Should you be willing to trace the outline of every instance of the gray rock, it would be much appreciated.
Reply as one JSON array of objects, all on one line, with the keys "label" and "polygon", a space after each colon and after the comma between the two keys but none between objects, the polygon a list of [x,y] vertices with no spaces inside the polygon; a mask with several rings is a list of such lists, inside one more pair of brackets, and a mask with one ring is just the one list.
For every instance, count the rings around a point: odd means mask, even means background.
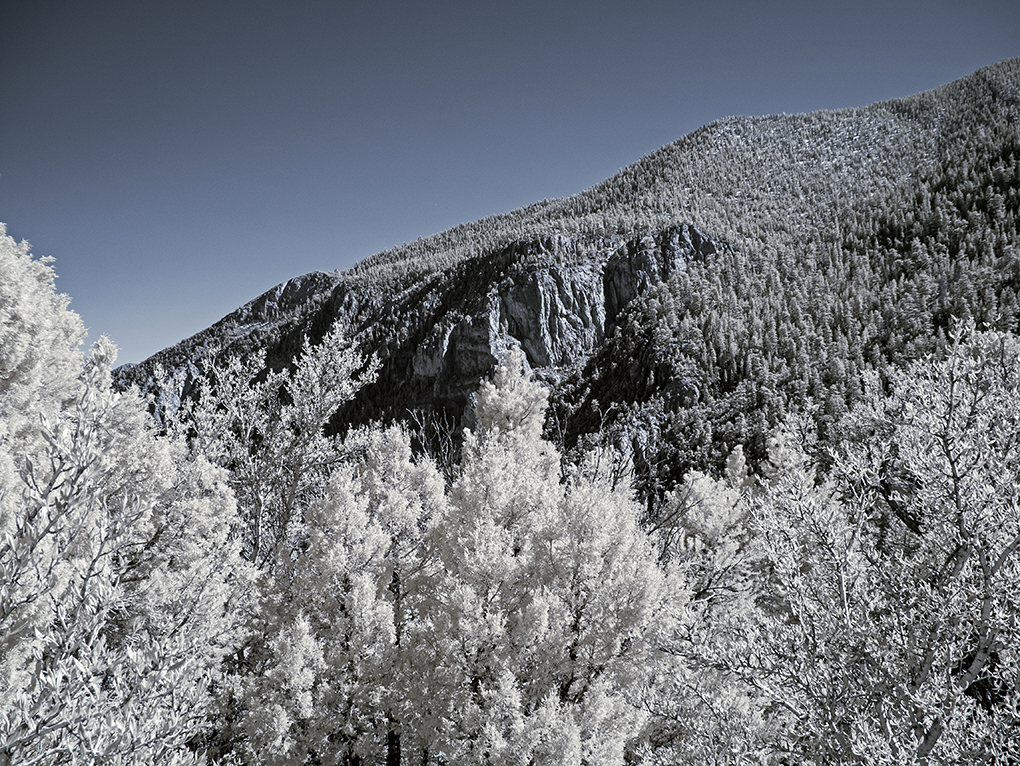
[{"label": "gray rock", "polygon": [[[338,321],[368,354],[374,354],[383,362],[378,381],[361,394],[345,417],[363,421],[380,417],[403,417],[409,409],[438,408],[460,418],[481,381],[488,376],[510,347],[519,344],[539,378],[553,384],[594,354],[625,307],[654,284],[719,251],[720,246],[689,225],[683,225],[631,238],[562,234],[531,241],[521,241],[422,279],[395,294],[385,285],[359,281],[340,273],[314,272],[279,285],[196,336],[132,368],[120,371],[118,385],[135,383],[158,394],[159,400],[169,404],[188,394],[194,379],[196,355],[243,355],[258,347],[265,350],[270,364],[285,365],[302,346],[305,335],[314,341]],[[181,391],[155,392],[152,374],[159,363]]]},{"label": "gray rock", "polygon": [[499,287],[500,303],[500,322],[523,347],[531,364],[536,367],[559,367],[572,365],[588,355],[604,336],[605,322],[605,304],[602,287],[602,274],[598,264],[589,263],[575,266],[551,266],[530,268],[520,277],[506,282]]}]

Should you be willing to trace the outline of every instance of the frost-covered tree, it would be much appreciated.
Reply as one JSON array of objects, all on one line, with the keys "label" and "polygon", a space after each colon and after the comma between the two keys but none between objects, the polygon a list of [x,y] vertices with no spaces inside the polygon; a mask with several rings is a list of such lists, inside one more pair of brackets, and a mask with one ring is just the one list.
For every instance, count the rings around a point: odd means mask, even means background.
[{"label": "frost-covered tree", "polygon": [[[0,311],[15,319],[6,328],[11,350],[30,349],[32,328],[64,328],[43,337],[44,343],[21,356],[32,363],[8,366],[13,384],[0,394],[1,425],[9,426],[0,451],[19,475],[3,477],[4,534],[0,542],[0,758],[12,763],[173,763],[193,761],[211,710],[208,689],[237,626],[229,604],[231,584],[245,576],[236,547],[229,538],[235,505],[223,474],[202,459],[187,459],[180,447],[154,435],[144,402],[135,393],[113,394],[109,374],[117,350],[104,338],[96,344],[85,367],[77,356],[80,322],[66,310],[66,300],[52,294],[52,273],[32,262],[23,246],[2,262],[4,286],[32,277],[24,292],[0,295]],[[19,424],[19,406],[35,410],[36,430]]]},{"label": "frost-covered tree", "polygon": [[274,565],[262,571],[263,594],[226,701],[233,711],[223,745],[251,763],[403,764],[476,763],[620,764],[647,717],[641,700],[658,659],[659,635],[668,633],[665,603],[674,581],[664,575],[650,537],[638,527],[639,506],[612,478],[613,461],[603,454],[590,454],[580,466],[564,469],[556,449],[541,437],[546,395],[524,372],[522,355],[514,352],[476,396],[476,430],[468,434],[458,481],[447,493],[442,475],[428,458],[413,456],[408,435],[398,428],[364,430],[349,436],[320,499],[307,508]]},{"label": "frost-covered tree", "polygon": [[1018,757],[1018,671],[1020,587],[1020,347],[1011,335],[959,333],[947,357],[893,374],[888,395],[876,385],[870,407],[858,410],[849,422],[868,438],[836,453],[833,471],[822,477],[792,437],[773,442],[771,477],[751,506],[765,564],[758,615],[731,643],[729,655],[714,658],[786,709],[788,724],[778,747],[802,762],[895,764],[914,763],[1007,763]]},{"label": "frost-covered tree", "polygon": [[773,735],[783,722],[782,710],[758,691],[753,680],[727,669],[735,644],[742,645],[748,628],[758,620],[756,583],[762,567],[763,553],[755,534],[747,500],[755,490],[755,481],[749,474],[739,446],[728,459],[726,476],[718,480],[695,471],[674,492],[668,493],[657,516],[661,555],[673,567],[689,592],[689,599],[672,601],[674,631],[662,645],[670,658],[645,700],[654,715],[644,736],[649,763],[741,764],[771,750]]}]

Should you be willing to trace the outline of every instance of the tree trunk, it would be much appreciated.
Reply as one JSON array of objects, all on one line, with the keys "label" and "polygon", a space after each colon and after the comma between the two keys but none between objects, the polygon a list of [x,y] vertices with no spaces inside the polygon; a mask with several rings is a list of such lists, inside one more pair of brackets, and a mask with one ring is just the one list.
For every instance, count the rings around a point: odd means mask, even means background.
[{"label": "tree trunk", "polygon": [[387,743],[386,766],[400,766],[401,762],[401,752],[400,733],[390,727],[387,736]]}]

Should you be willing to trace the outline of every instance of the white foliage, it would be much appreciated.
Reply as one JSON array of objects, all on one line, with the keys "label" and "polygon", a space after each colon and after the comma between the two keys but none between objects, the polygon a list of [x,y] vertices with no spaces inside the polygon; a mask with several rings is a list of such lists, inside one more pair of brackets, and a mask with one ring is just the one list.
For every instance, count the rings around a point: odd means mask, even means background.
[{"label": "white foliage", "polygon": [[[448,656],[461,690],[458,697],[458,737],[467,763],[474,761],[483,742],[518,741],[517,758],[539,762],[573,762],[622,763],[623,744],[636,736],[645,718],[630,699],[644,683],[655,661],[653,634],[662,624],[668,587],[648,535],[637,527],[638,506],[624,491],[616,489],[604,466],[612,463],[594,456],[562,481],[559,454],[540,434],[545,412],[545,392],[525,375],[519,355],[511,354],[476,399],[476,432],[468,437],[460,477],[450,492],[451,516],[444,537],[445,562],[456,585],[449,603]],[[521,700],[510,718],[504,706],[493,705],[491,693],[505,688],[512,677]]]},{"label": "white foliage", "polygon": [[281,556],[286,556],[288,529],[320,496],[327,482],[331,465],[339,458],[336,443],[325,435],[325,427],[340,406],[351,399],[361,386],[372,380],[379,364],[374,360],[367,362],[337,326],[331,329],[315,348],[307,342],[292,371],[266,371],[264,354],[257,354],[245,361],[234,358],[199,381],[197,398],[186,401],[177,411],[166,413],[170,428],[190,437],[192,451],[231,471],[231,484],[237,497],[243,527],[246,557],[261,568],[270,567]]},{"label": "white foliage", "polygon": [[721,667],[752,684],[786,712],[786,725],[775,746],[803,760],[881,764],[926,763],[972,763],[996,754],[1004,762],[1017,757],[1016,721],[1020,550],[1020,358],[1014,338],[971,331],[958,334],[947,359],[922,362],[892,377],[890,394],[875,390],[870,407],[857,412],[851,421],[871,437],[835,455],[835,468],[822,479],[792,437],[774,441],[770,479],[751,504],[763,563],[761,596],[744,632],[731,634],[728,655],[711,657]]},{"label": "white foliage", "polygon": [[[446,512],[442,476],[429,461],[413,459],[407,434],[397,428],[356,433],[346,442],[354,460],[337,467],[321,500],[309,508],[297,532],[302,552],[282,559],[264,578],[267,590],[253,628],[267,638],[265,672],[237,679],[248,757],[266,763],[287,763],[313,753],[325,763],[343,763],[351,756],[379,758],[392,730],[411,732],[428,727],[419,722],[429,716],[427,695],[420,679],[434,664],[420,634],[429,628],[424,616],[435,598],[438,564],[425,541],[434,522]],[[270,720],[277,728],[265,724],[265,710],[276,710]],[[282,683],[283,678],[300,678],[300,684]]]},{"label": "white foliage", "polygon": [[[17,482],[24,458],[39,456],[47,447],[40,434],[40,418],[44,417],[53,422],[60,411],[73,399],[82,362],[80,347],[86,333],[79,317],[67,309],[69,298],[56,292],[54,286],[55,275],[48,259],[32,259],[27,242],[17,243],[6,234],[6,226],[0,223],[0,487],[13,487]],[[14,523],[16,496],[12,490],[0,495],[0,533],[6,533]]]},{"label": "white foliage", "polygon": [[[235,507],[223,474],[203,461],[189,461],[177,447],[153,435],[144,402],[132,393],[117,395],[110,390],[110,370],[117,349],[102,337],[83,369],[78,351],[80,321],[66,310],[66,299],[52,295],[52,272],[29,262],[26,247],[11,253],[9,241],[0,246],[5,285],[19,285],[27,268],[34,283],[12,305],[7,294],[0,301],[3,310],[21,319],[4,325],[10,342],[3,350],[32,349],[9,369],[8,387],[0,396],[0,421],[8,430],[0,448],[7,466],[21,465],[20,477],[4,476],[4,528],[0,551],[0,757],[16,763],[100,762],[112,764],[187,763],[198,758],[186,745],[202,737],[210,710],[209,684],[216,678],[219,660],[232,643],[236,623],[228,607],[229,587],[245,580],[229,535]],[[21,407],[36,419],[34,432],[11,410]],[[25,344],[25,335],[39,330],[39,345]]]},{"label": "white foliage", "polygon": [[349,460],[335,465],[323,498],[309,507],[294,532],[295,550],[263,575],[265,593],[251,632],[264,638],[249,648],[249,673],[235,679],[246,758],[261,763],[290,763],[308,756],[325,763],[406,758],[460,764],[623,763],[625,749],[638,735],[647,716],[637,704],[658,657],[658,644],[670,621],[664,605],[673,584],[657,564],[655,546],[637,524],[639,508],[630,496],[611,481],[606,456],[595,455],[565,476],[557,450],[541,438],[546,393],[523,373],[523,359],[513,353],[478,395],[477,430],[467,436],[459,478],[448,492],[434,463],[412,455],[408,434],[397,428],[364,430],[351,435],[343,446]]}]

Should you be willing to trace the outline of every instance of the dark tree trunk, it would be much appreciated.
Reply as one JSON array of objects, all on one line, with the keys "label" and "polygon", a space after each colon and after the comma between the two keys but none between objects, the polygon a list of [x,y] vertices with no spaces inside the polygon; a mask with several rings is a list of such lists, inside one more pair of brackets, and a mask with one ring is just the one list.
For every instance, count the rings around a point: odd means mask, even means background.
[{"label": "dark tree trunk", "polygon": [[386,766],[400,766],[401,762],[401,751],[400,734],[392,728],[388,731],[387,738],[387,745]]}]

